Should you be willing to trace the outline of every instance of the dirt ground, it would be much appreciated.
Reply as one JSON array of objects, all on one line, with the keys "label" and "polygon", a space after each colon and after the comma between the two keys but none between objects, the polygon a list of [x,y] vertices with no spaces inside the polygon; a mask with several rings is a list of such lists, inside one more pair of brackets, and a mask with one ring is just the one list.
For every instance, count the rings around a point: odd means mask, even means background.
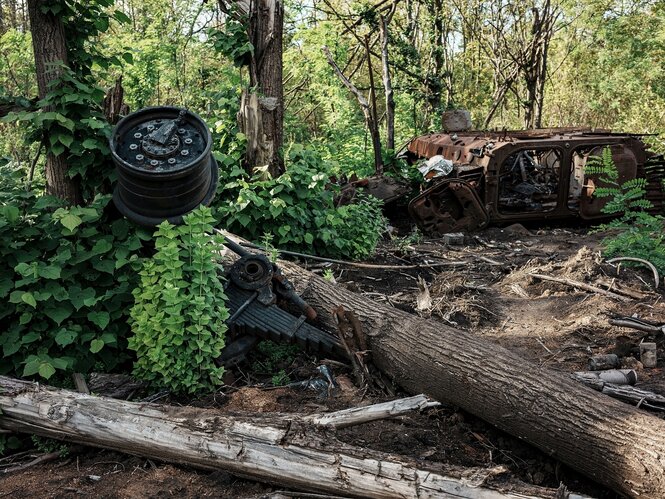
[{"label": "dirt ground", "polygon": [[[609,325],[608,318],[633,315],[657,323],[665,324],[665,304],[662,293],[654,291],[653,278],[648,269],[611,265],[602,261],[599,249],[601,236],[582,228],[527,229],[520,225],[506,228],[492,228],[465,238],[463,244],[453,246],[415,236],[397,237],[382,244],[371,264],[422,265],[418,269],[364,269],[341,265],[313,264],[309,269],[335,279],[337,283],[373,299],[440,321],[497,343],[540,365],[565,372],[586,371],[589,356],[615,352],[621,359],[622,367],[636,369],[639,387],[665,395],[664,361],[660,360],[657,368],[645,369],[639,361],[639,343],[644,339],[655,341],[662,352],[664,337]],[[483,467],[504,464],[514,476],[527,483],[556,488],[563,482],[569,490],[602,498],[612,498],[613,494],[519,440],[497,430],[472,415],[446,405],[392,420],[364,424],[337,431],[341,440],[367,448],[455,465]],[[274,487],[241,479],[222,472],[207,472],[102,450],[71,448],[68,457],[0,474],[0,497],[84,497],[127,498],[196,497],[278,497]],[[229,374],[228,385],[212,398],[195,401],[195,405],[212,406],[228,411],[313,413],[329,411],[387,399],[383,394],[370,392],[360,396],[352,385],[350,369],[333,362],[329,364],[342,388],[337,396],[327,398],[314,391],[290,387],[269,389],[269,380],[253,373],[250,365],[241,364]],[[316,367],[325,361],[302,352],[280,367],[293,382],[318,376]],[[532,277],[534,273],[577,281],[641,297],[624,301]],[[25,454],[0,460],[1,470],[28,463],[34,456]],[[300,497],[297,493],[280,492],[281,496]],[[432,266],[447,262],[459,262],[448,266]]]}]

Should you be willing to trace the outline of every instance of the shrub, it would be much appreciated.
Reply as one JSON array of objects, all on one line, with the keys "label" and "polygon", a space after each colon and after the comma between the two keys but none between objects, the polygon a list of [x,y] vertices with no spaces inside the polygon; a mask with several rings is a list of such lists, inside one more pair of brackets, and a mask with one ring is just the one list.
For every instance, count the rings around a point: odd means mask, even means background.
[{"label": "shrub", "polygon": [[665,271],[665,218],[643,211],[652,207],[651,201],[645,200],[647,180],[643,178],[632,179],[620,184],[618,171],[612,157],[610,148],[606,147],[600,157],[591,157],[586,168],[587,173],[596,174],[603,185],[596,188],[594,195],[600,198],[609,198],[607,204],[603,207],[602,212],[611,215],[618,215],[616,219],[606,224],[599,226],[597,230],[614,233],[603,240],[604,253],[606,257],[627,256],[641,258],[651,262],[661,273]]},{"label": "shrub", "polygon": [[222,237],[211,237],[213,217],[209,208],[201,207],[184,217],[184,225],[176,227],[164,221],[154,234],[156,252],[152,259],[146,259],[140,272],[140,284],[134,291],[135,303],[131,310],[131,323],[134,334],[129,341],[129,347],[136,351],[137,357],[134,370],[136,376],[179,393],[190,393],[220,385],[223,368],[216,366],[214,362],[219,356],[224,345],[225,321],[228,317],[223,286],[218,274],[219,265],[215,263],[215,255],[223,241]]},{"label": "shrub", "polygon": [[267,233],[273,234],[273,242],[278,248],[312,252],[327,256],[360,259],[372,254],[385,225],[380,202],[373,197],[365,197],[358,204],[335,207],[324,162],[315,151],[296,145],[290,149],[286,172],[278,178],[264,178],[262,171],[251,178],[236,164],[222,181],[220,197],[217,206],[217,216],[229,230],[257,242]]},{"label": "shrub", "polygon": [[0,342],[4,359],[0,366],[0,373],[27,376],[38,375],[49,380],[56,372],[87,372],[98,363],[106,370],[111,370],[128,358],[124,353],[129,328],[126,324],[127,311],[132,301],[131,291],[136,284],[135,266],[144,234],[135,230],[123,219],[112,221],[103,212],[111,196],[99,196],[87,207],[63,208],[59,200],[47,196],[41,197],[16,189],[11,196],[3,193],[1,199],[12,202],[0,205],[0,314],[4,327]]}]

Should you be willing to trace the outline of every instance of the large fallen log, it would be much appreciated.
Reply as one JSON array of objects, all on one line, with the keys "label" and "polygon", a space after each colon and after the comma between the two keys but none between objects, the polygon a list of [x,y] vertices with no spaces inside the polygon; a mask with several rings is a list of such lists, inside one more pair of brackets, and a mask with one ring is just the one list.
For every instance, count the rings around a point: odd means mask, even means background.
[{"label": "large fallen log", "polygon": [[568,376],[541,367],[487,340],[370,300],[340,286],[336,286],[292,263],[280,261],[280,266],[305,300],[318,311],[321,324],[331,330],[335,329],[332,311],[341,306],[354,312],[361,322],[369,340],[373,363],[409,393],[423,393],[437,400],[450,402],[527,442],[600,483],[627,496],[665,498],[665,421],[602,395],[587,387],[575,384]]},{"label": "large fallen log", "polygon": [[[391,455],[345,444],[337,440],[327,425],[355,415],[344,412],[318,425],[297,416],[257,415],[253,417],[223,414],[218,411],[186,407],[173,407],[129,402],[68,391],[0,376],[0,428],[35,434],[208,469],[224,469],[237,475],[301,490],[365,498],[420,497],[452,497],[478,499],[580,497],[557,494],[556,490],[517,484],[519,492],[511,491],[511,484],[505,481],[506,467],[464,469],[435,463],[427,464],[406,457]],[[489,489],[494,481],[507,491]]]}]

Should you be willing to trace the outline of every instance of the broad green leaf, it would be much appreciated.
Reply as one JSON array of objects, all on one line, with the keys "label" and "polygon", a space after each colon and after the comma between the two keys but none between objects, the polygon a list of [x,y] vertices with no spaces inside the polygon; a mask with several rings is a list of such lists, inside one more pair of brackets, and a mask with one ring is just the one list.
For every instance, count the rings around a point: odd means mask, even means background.
[{"label": "broad green leaf", "polygon": [[82,222],[81,218],[71,213],[69,213],[60,219],[61,224],[68,229],[73,232]]},{"label": "broad green leaf", "polygon": [[60,143],[56,143],[56,144],[50,147],[50,151],[53,155],[58,156],[62,154],[65,150],[65,146]]},{"label": "broad green leaf", "polygon": [[69,297],[76,310],[80,309],[84,306],[90,306],[96,304],[96,299],[95,290],[89,287],[82,290],[79,286],[71,286],[69,289]]},{"label": "broad green leaf", "polygon": [[61,275],[61,268],[56,266],[50,266],[38,267],[38,272],[39,276],[48,279],[59,279]]},{"label": "broad green leaf", "polygon": [[68,330],[63,328],[56,334],[55,338],[55,342],[59,345],[64,347],[69,345],[73,343],[76,339],[78,335],[75,331]]},{"label": "broad green leaf", "polygon": [[99,312],[92,312],[88,313],[87,318],[101,329],[103,329],[108,325],[110,321],[110,317],[108,313],[109,312],[101,311]]},{"label": "broad green leaf", "polygon": [[57,369],[64,370],[68,368],[69,367],[69,363],[66,358],[53,358],[51,362],[53,366]]},{"label": "broad green leaf", "polygon": [[39,358],[35,358],[29,361],[28,361],[24,367],[23,374],[24,377],[33,375],[39,372],[41,362]]},{"label": "broad green leaf", "polygon": [[70,147],[74,139],[72,135],[61,134],[57,136],[57,138],[61,144],[68,148]]},{"label": "broad green leaf", "polygon": [[26,292],[21,295],[21,300],[36,309],[37,303],[33,294],[34,293],[28,292]]},{"label": "broad green leaf", "polygon": [[0,278],[0,298],[2,298],[6,297],[9,292],[12,288],[13,286],[13,282],[11,279],[7,278]]},{"label": "broad green leaf", "polygon": [[13,223],[17,221],[20,215],[20,210],[15,206],[8,205],[0,207],[0,213],[8,222]]},{"label": "broad green leaf", "polygon": [[103,340],[99,339],[95,339],[91,341],[90,346],[90,352],[93,353],[97,353],[102,350],[105,344]]},{"label": "broad green leaf", "polygon": [[95,149],[99,148],[99,143],[97,139],[90,138],[86,139],[82,142],[82,147],[86,149]]},{"label": "broad green leaf", "polygon": [[104,239],[99,239],[94,245],[91,251],[94,255],[105,253],[113,249],[113,245],[108,240]]},{"label": "broad green leaf", "polygon": [[129,16],[128,16],[123,12],[119,10],[115,10],[113,15],[117,21],[124,24],[131,23],[131,20]]},{"label": "broad green leaf", "polygon": [[43,378],[48,379],[56,372],[55,368],[49,363],[48,362],[44,362],[40,364],[39,369],[39,373]]},{"label": "broad green leaf", "polygon": [[59,325],[66,319],[72,315],[73,309],[71,305],[67,302],[63,302],[59,304],[47,307],[44,311],[44,314],[51,319],[58,325]]},{"label": "broad green leaf", "polygon": [[40,333],[35,331],[31,331],[31,332],[25,334],[21,336],[21,343],[25,345],[25,344],[29,344],[34,342],[40,339],[41,337]]}]

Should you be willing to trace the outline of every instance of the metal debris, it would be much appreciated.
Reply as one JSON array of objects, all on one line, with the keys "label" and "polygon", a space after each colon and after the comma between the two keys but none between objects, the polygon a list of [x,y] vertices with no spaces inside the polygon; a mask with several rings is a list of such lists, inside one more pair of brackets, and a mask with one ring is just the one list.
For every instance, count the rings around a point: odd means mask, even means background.
[{"label": "metal debris", "polygon": [[478,230],[490,223],[510,223],[536,220],[578,217],[591,220],[608,217],[601,211],[607,201],[593,196],[593,192],[600,184],[597,176],[585,173],[584,168],[590,156],[599,156],[605,147],[610,148],[622,182],[638,177],[648,178],[646,198],[653,204],[655,210],[661,210],[665,202],[665,193],[661,184],[665,176],[665,159],[650,152],[638,135],[593,131],[589,129],[561,129],[553,129],[507,132],[474,132],[434,133],[418,137],[409,142],[403,154],[410,163],[420,167],[424,158],[440,162],[439,158],[452,162],[452,171],[433,179],[434,185],[426,189],[409,203],[409,212],[422,230],[435,236],[449,232]]}]

